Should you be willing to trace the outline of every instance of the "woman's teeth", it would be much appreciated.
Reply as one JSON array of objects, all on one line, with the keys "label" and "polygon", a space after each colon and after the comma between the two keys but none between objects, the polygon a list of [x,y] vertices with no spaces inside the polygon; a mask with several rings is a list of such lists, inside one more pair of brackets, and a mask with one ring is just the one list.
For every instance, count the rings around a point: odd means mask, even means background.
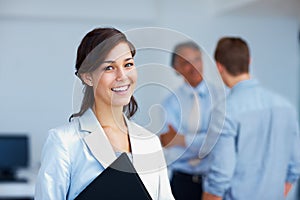
[{"label": "woman's teeth", "polygon": [[127,86],[115,87],[117,88],[112,88],[112,91],[117,92],[121,92],[126,91],[129,87],[129,85],[125,85]]}]

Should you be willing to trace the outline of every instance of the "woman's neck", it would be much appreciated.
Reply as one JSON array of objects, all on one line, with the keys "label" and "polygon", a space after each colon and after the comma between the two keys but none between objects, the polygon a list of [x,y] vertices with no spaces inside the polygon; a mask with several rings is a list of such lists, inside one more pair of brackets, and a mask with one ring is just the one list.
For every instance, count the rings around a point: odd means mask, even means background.
[{"label": "woman's neck", "polygon": [[93,110],[104,131],[110,142],[112,146],[115,151],[126,152],[131,152],[131,150],[128,132],[126,124],[124,120],[123,113],[123,108],[121,107],[110,107],[105,109],[104,110],[105,106],[100,106],[95,104],[93,107]]},{"label": "woman's neck", "polygon": [[94,104],[93,109],[94,112],[97,118],[101,125],[114,126],[118,126],[124,124],[123,112],[123,108],[121,107],[114,107],[110,106],[108,107],[101,105]]}]

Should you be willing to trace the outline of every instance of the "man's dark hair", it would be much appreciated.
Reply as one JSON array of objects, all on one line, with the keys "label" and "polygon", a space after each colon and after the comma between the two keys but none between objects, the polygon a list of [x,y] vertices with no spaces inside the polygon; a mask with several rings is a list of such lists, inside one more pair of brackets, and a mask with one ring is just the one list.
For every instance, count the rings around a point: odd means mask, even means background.
[{"label": "man's dark hair", "polygon": [[237,37],[225,37],[223,38],[222,38],[218,41],[214,56],[216,61],[223,65],[228,72],[229,73],[234,76],[249,72],[250,53],[249,50],[247,43],[242,39]]}]

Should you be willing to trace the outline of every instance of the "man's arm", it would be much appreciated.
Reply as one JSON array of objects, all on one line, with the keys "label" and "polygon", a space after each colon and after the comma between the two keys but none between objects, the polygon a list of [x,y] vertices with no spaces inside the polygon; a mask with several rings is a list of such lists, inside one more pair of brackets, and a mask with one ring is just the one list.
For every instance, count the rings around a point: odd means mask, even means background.
[{"label": "man's arm", "polygon": [[284,193],[284,197],[288,197],[287,196],[290,191],[292,187],[292,184],[288,182],[285,183]]},{"label": "man's arm", "polygon": [[222,200],[222,197],[217,196],[206,192],[204,192],[202,196],[202,200]]},{"label": "man's arm", "polygon": [[163,147],[168,148],[174,146],[179,146],[186,147],[186,145],[184,135],[180,134],[176,133],[178,132],[173,128],[173,126],[169,124],[168,126],[169,130],[166,132],[160,135],[160,139]]},{"label": "man's arm", "polygon": [[299,126],[296,111],[295,113],[294,109],[289,119],[289,123],[290,121],[291,125],[289,128],[290,131],[292,131],[291,137],[289,144],[291,148],[291,154],[289,163],[288,168],[287,175],[285,183],[284,194],[285,198],[287,196],[292,187],[292,184],[296,182],[299,178],[300,174],[300,153],[299,149],[300,143],[300,139]]},{"label": "man's arm", "polygon": [[[208,199],[222,199],[227,190],[231,187],[230,183],[234,173],[236,165],[236,156],[235,137],[237,133],[237,127],[236,123],[227,116],[225,119],[223,128],[221,134],[220,134],[217,142],[210,153],[202,161],[202,163],[207,162],[209,163],[209,168],[204,178],[204,190],[205,194],[204,197]],[[220,131],[218,128],[212,131]]]}]

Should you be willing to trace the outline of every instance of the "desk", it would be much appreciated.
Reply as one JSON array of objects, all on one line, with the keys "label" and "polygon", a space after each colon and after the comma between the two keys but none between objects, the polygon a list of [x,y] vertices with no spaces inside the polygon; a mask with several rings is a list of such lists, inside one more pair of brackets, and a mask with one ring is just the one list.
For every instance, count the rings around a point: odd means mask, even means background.
[{"label": "desk", "polygon": [[18,177],[20,177],[28,179],[28,181],[26,182],[1,182],[0,185],[0,200],[17,199],[34,199],[35,182],[37,174],[37,170],[23,170],[18,172]]}]

